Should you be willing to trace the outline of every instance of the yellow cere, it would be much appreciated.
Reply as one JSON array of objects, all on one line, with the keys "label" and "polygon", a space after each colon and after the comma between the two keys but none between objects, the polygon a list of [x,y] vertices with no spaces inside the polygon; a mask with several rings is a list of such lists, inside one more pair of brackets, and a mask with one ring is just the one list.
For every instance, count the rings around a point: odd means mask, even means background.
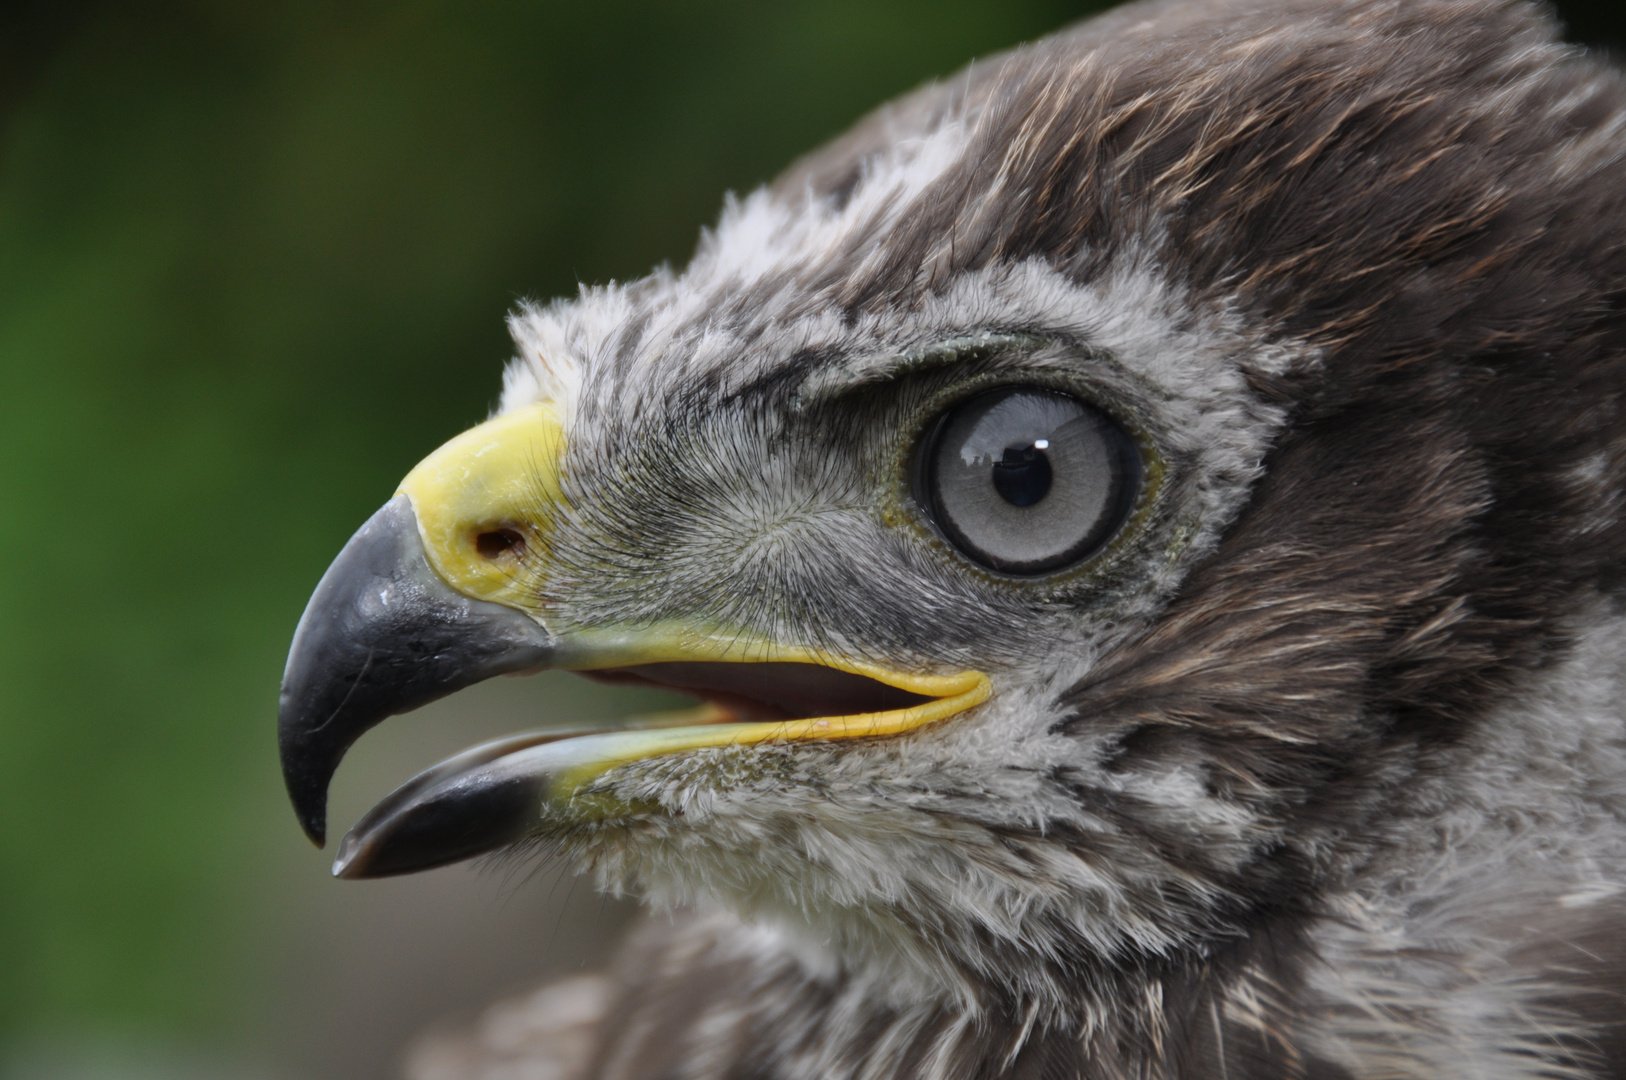
[{"label": "yellow cere", "polygon": [[488,557],[479,548],[480,536],[505,530],[518,534],[533,551],[547,541],[538,531],[547,522],[537,511],[559,496],[559,465],[564,449],[563,427],[556,406],[542,402],[502,414],[451,439],[417,465],[401,483],[399,490],[410,498],[430,564],[453,587],[474,598],[521,606],[525,597],[523,583],[516,574],[518,560]]}]

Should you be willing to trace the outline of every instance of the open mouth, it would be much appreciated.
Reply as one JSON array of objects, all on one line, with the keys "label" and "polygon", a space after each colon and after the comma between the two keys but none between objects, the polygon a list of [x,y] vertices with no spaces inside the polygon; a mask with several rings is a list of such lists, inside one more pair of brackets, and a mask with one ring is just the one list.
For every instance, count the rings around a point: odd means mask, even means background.
[{"label": "open mouth", "polygon": [[[496,850],[532,835],[553,813],[581,810],[573,804],[584,787],[612,768],[654,757],[709,747],[750,745],[758,742],[877,737],[898,734],[950,716],[986,699],[989,681],[979,673],[941,677],[842,668],[804,661],[731,662],[663,661],[577,672],[595,681],[656,687],[696,697],[697,707],[586,726],[535,731],[481,744],[429,768],[381,800],[342,839],[333,868],[336,877],[353,878],[392,876],[441,866]],[[596,815],[604,810],[601,799],[592,808]]]},{"label": "open mouth", "polygon": [[708,662],[663,662],[581,672],[585,677],[603,683],[654,687],[692,696],[727,715],[728,720],[743,722],[886,713],[927,703],[931,698],[864,675],[817,664],[797,662],[768,662],[749,664]]}]

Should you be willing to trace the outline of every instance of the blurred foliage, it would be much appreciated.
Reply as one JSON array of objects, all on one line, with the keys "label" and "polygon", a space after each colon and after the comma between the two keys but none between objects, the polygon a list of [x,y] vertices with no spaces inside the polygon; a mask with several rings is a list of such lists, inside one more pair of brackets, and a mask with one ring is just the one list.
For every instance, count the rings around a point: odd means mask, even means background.
[{"label": "blurred foliage", "polygon": [[[260,859],[267,835],[295,830],[276,775],[272,731],[276,688],[287,639],[311,586],[342,542],[417,458],[490,407],[508,347],[501,316],[518,296],[546,297],[685,258],[727,189],[746,190],[894,93],[1084,14],[1086,0],[941,0],[488,2],[174,2],[40,6],[0,43],[0,629],[0,1035],[86,1021],[185,1034],[241,1027],[266,945],[254,927],[275,887]],[[1620,37],[1617,0],[1565,9],[1593,38]]]}]

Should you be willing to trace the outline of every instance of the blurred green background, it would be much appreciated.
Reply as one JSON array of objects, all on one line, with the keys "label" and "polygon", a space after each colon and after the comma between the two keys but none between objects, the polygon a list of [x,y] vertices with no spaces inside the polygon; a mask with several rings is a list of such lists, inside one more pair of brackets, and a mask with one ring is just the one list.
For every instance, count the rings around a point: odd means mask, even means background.
[{"label": "blurred green background", "polygon": [[[0,1077],[270,1077],[359,1080],[390,1075],[402,1040],[436,1016],[466,1010],[541,973],[591,963],[627,915],[545,868],[521,880],[459,869],[386,884],[335,884],[299,835],[276,773],[272,720],[284,649],[308,593],[333,553],[419,457],[490,408],[508,350],[502,316],[518,297],[544,298],[686,258],[727,189],[747,190],[890,95],[1087,13],[1084,0],[842,0],[838,2],[598,2],[156,2],[9,7],[0,24],[0,821]],[[411,771],[489,731],[622,709],[639,703],[547,675],[525,687],[485,690],[399,722],[360,747],[334,795],[339,826]],[[1563,7],[1576,39],[1621,39],[1620,0]]]}]

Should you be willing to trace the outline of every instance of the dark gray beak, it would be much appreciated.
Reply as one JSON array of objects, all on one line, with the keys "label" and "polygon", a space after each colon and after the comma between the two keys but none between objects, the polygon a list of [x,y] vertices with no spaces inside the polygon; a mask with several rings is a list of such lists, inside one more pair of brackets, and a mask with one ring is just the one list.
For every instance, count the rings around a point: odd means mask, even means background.
[{"label": "dark gray beak", "polygon": [[319,847],[325,842],[327,787],[344,754],[358,737],[389,716],[406,712],[495,675],[543,668],[553,653],[553,638],[530,617],[510,607],[471,598],[453,590],[428,563],[410,499],[402,493],[389,501],[356,532],[321,579],[296,629],[281,687],[278,734],[284,780],[303,829]]}]

